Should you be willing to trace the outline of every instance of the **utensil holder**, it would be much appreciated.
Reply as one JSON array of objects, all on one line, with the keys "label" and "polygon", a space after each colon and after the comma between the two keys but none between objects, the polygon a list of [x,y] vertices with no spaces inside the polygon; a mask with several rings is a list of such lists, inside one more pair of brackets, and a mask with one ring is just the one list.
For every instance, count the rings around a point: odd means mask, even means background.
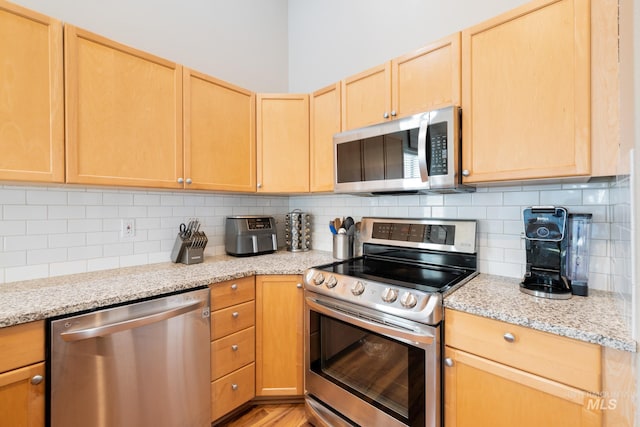
[{"label": "utensil holder", "polygon": [[337,259],[344,260],[352,258],[354,254],[354,236],[346,234],[333,234],[333,257]]},{"label": "utensil holder", "polygon": [[311,232],[310,215],[303,213],[300,209],[296,209],[285,215],[285,241],[288,251],[296,252],[301,251],[308,251],[311,246]]}]

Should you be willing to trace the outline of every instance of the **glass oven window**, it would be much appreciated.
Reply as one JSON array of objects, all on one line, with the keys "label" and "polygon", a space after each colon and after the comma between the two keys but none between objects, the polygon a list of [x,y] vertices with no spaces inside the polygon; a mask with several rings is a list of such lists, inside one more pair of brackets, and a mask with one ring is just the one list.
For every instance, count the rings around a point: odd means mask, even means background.
[{"label": "glass oven window", "polygon": [[424,425],[425,409],[425,350],[392,339],[312,311],[311,316],[311,370],[408,425]]}]

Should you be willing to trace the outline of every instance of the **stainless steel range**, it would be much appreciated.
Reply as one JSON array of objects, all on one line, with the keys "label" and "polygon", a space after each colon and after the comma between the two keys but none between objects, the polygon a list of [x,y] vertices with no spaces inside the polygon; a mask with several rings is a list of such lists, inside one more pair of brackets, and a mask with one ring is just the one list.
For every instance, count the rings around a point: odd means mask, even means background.
[{"label": "stainless steel range", "polygon": [[477,275],[476,238],[476,220],[362,218],[360,236],[364,256],[308,269],[304,276],[305,298],[305,366],[306,404],[308,415],[316,425],[411,426],[442,427],[441,353],[443,345],[443,297]]}]

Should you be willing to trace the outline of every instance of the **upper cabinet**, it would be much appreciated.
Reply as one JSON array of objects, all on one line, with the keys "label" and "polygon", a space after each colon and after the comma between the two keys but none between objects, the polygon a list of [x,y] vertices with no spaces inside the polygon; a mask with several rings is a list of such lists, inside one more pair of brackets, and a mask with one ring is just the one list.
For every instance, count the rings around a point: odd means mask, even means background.
[{"label": "upper cabinet", "polygon": [[300,193],[309,191],[309,96],[305,94],[257,94],[257,102],[257,192],[262,193]]},{"label": "upper cabinet", "polygon": [[0,69],[0,160],[0,180],[55,182],[64,182],[64,122],[62,25],[59,21],[0,0],[0,52],[2,65]]},{"label": "upper cabinet", "polygon": [[460,103],[460,34],[456,33],[413,52],[402,56],[348,78],[342,81],[342,130],[348,130],[418,113],[442,106]]},{"label": "upper cabinet", "polygon": [[463,166],[466,183],[587,176],[591,173],[590,104],[590,17],[589,0],[537,0],[464,31],[462,35],[462,68]]},{"label": "upper cabinet", "polygon": [[255,99],[254,93],[184,67],[184,150],[185,188],[245,192],[256,192]]},{"label": "upper cabinet", "polygon": [[183,174],[182,105],[182,66],[131,48],[69,25],[65,25],[65,68],[67,167],[67,183],[98,184],[166,188],[182,188]]},{"label": "upper cabinet", "polygon": [[334,158],[333,135],[341,131],[341,85],[337,83],[314,92],[310,99],[310,152],[310,192],[316,192],[333,191],[334,185]]}]

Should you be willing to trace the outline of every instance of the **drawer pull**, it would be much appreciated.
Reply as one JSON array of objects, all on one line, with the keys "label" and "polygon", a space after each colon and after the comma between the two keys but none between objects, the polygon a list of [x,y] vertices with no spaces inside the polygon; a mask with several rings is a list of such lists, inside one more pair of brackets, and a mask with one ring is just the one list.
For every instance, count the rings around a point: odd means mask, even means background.
[{"label": "drawer pull", "polygon": [[235,345],[235,344],[231,346],[232,351],[238,351],[238,345]]},{"label": "drawer pull", "polygon": [[445,358],[444,360],[444,364],[448,367],[452,367],[454,364],[453,360],[450,358]]},{"label": "drawer pull", "polygon": [[508,332],[503,335],[504,340],[510,343],[516,342],[515,341],[515,336],[511,333]]},{"label": "drawer pull", "polygon": [[238,385],[234,383],[234,384],[231,385],[231,389],[234,391],[237,391],[238,389]]},{"label": "drawer pull", "polygon": [[239,316],[239,312],[233,312],[232,315],[233,318],[238,318]]},{"label": "drawer pull", "polygon": [[42,375],[34,375],[31,379],[30,381],[32,385],[36,385],[40,384],[43,380],[44,379]]},{"label": "drawer pull", "polygon": [[233,290],[237,290],[238,289],[238,285],[235,283],[231,285],[231,289]]}]

